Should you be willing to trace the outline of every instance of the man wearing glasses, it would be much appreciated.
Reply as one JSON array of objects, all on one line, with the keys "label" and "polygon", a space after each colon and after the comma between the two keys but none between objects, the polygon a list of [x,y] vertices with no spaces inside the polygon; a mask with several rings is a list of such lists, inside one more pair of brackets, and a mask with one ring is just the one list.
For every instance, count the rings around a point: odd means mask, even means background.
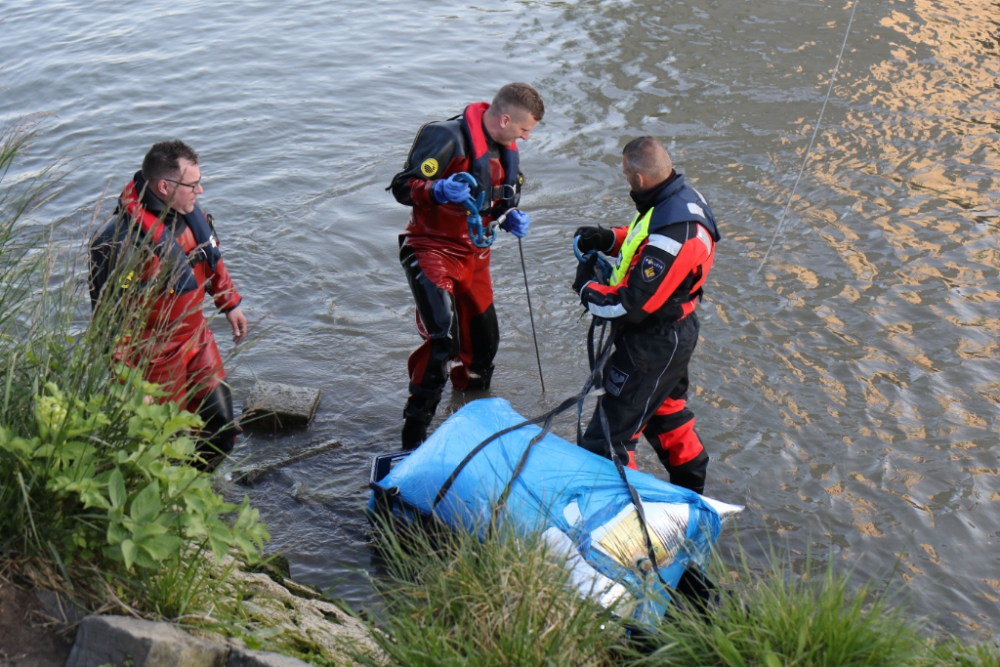
[{"label": "man wearing glasses", "polygon": [[[202,310],[206,292],[231,325],[235,345],[244,340],[248,322],[240,307],[241,299],[223,262],[212,218],[196,204],[203,191],[197,153],[179,140],[157,143],[146,154],[142,166],[120,196],[114,218],[90,241],[90,288],[96,323],[120,323],[121,335],[114,357],[131,366],[142,368],[145,380],[161,385],[167,395],[162,399],[174,401],[205,419],[205,430],[198,448],[208,465],[213,466],[231,449],[240,430],[234,420],[231,390],[224,382],[225,374],[217,345]],[[131,325],[137,311],[140,325]]]}]

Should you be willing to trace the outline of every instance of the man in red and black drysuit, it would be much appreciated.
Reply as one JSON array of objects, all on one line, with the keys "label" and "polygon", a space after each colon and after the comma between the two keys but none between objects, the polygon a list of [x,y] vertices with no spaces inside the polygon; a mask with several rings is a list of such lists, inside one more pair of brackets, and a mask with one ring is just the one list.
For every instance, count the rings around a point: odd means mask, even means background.
[{"label": "man in red and black drysuit", "polygon": [[[203,212],[195,201],[203,191],[197,153],[180,140],[156,143],[146,154],[142,166],[120,196],[114,218],[91,239],[90,285],[92,308],[106,308],[102,322],[119,322],[123,333],[114,353],[119,361],[142,368],[145,380],[161,385],[167,394],[162,400],[176,401],[206,421],[199,449],[210,466],[231,450],[240,428],[235,424],[231,391],[227,384],[220,353],[201,309],[207,292],[232,326],[234,344],[242,341],[247,332],[247,320],[240,308],[241,300],[222,258],[212,216]],[[130,313],[122,312],[129,297],[140,296],[141,324],[129,326]]]},{"label": "man in red and black drysuit", "polygon": [[529,216],[517,209],[522,181],[516,139],[526,139],[544,113],[544,105],[536,90],[523,82],[504,85],[489,104],[483,102],[469,105],[462,114],[442,122],[429,122],[419,129],[403,168],[393,179],[390,188],[397,201],[412,208],[406,232],[400,236],[400,259],[417,305],[417,328],[425,342],[409,356],[409,396],[404,411],[402,448],[415,449],[425,438],[449,374],[455,390],[488,390],[499,340],[489,267],[490,251],[485,237],[471,236],[467,205],[478,211],[484,231],[491,232],[491,222],[502,220],[501,228],[523,238],[530,223]]},{"label": "man in red and black drysuit", "polygon": [[[592,316],[616,321],[615,349],[603,370],[605,394],[599,399],[607,417],[612,448],[622,463],[635,469],[635,452],[640,434],[644,433],[667,470],[673,484],[703,493],[709,459],[694,428],[695,418],[684,402],[689,386],[688,365],[699,337],[699,323],[694,309],[714,260],[715,244],[721,239],[710,207],[702,195],[684,183],[684,176],[674,171],[667,151],[657,139],[647,136],[631,141],[623,150],[623,169],[638,211],[631,225],[612,229],[585,226],[577,231],[573,241],[590,259],[580,263],[574,287]],[[603,430],[596,410],[580,444],[596,454],[609,455]],[[615,257],[610,278],[605,281],[595,279],[596,251]]]}]

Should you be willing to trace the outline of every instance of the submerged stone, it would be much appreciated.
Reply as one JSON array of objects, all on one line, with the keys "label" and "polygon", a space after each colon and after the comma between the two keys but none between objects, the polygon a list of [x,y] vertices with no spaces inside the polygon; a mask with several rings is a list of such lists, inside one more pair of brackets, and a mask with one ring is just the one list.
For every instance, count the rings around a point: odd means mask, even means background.
[{"label": "submerged stone", "polygon": [[285,428],[305,428],[315,416],[321,393],[319,389],[300,387],[280,383],[262,382],[252,389],[246,401],[240,424],[245,428],[275,430]]}]

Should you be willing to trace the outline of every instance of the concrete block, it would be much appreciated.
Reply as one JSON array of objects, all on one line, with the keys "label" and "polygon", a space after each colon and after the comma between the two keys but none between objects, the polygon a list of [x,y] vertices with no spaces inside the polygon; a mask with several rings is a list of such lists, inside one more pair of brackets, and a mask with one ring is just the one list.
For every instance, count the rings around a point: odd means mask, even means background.
[{"label": "concrete block", "polygon": [[247,398],[241,419],[241,424],[244,428],[273,430],[283,428],[300,428],[308,425],[316,413],[321,393],[319,389],[300,387],[278,383],[263,382],[253,388]]},{"label": "concrete block", "polygon": [[224,667],[309,667],[309,664],[296,658],[275,653],[249,650],[233,646]]},{"label": "concrete block", "polygon": [[118,616],[87,616],[79,625],[74,645],[64,667],[99,667],[103,665],[122,665],[128,658],[135,667],[224,667],[230,648],[191,636],[171,624]]}]

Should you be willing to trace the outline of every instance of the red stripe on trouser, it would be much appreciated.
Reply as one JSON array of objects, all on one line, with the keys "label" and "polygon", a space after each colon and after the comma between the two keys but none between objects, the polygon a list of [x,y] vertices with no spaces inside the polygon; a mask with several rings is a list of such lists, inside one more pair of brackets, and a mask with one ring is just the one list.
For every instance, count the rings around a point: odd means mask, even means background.
[{"label": "red stripe on trouser", "polygon": [[671,466],[678,466],[693,460],[703,451],[703,447],[694,429],[695,420],[692,419],[674,430],[659,434],[657,439],[661,449],[669,453],[669,461]]},{"label": "red stripe on trouser", "polygon": [[[696,421],[692,413],[691,418],[683,423],[667,431],[655,434],[656,442],[663,451],[669,453],[669,463],[673,466],[679,466],[696,458],[703,450],[702,444],[694,429]],[[658,417],[667,417],[685,410],[686,404],[685,399],[675,399],[667,398],[654,414]]]},{"label": "red stripe on trouser", "polygon": [[673,399],[668,397],[664,401],[657,409],[654,414],[658,416],[666,416],[680,412],[686,408],[686,401],[684,398],[678,399]]},{"label": "red stripe on trouser", "polygon": [[639,439],[638,435],[630,441],[614,447],[614,448],[620,461],[622,451],[623,449],[628,458],[627,462],[622,461],[625,466],[634,470],[638,470],[636,460],[636,452]]}]

